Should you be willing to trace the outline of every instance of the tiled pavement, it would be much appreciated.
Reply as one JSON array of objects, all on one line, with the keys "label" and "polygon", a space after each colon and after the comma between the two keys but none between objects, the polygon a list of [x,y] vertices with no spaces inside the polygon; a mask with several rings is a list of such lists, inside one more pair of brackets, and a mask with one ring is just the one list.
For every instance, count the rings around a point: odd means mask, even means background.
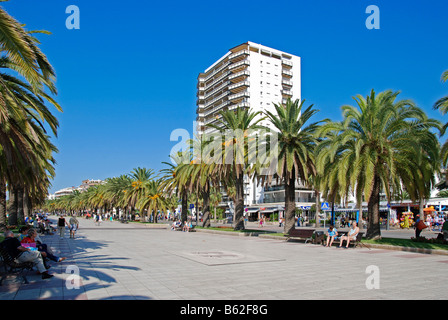
[{"label": "tiled pavement", "polygon": [[[316,245],[261,238],[209,234],[201,232],[187,233],[149,228],[141,225],[106,222],[97,227],[91,220],[81,219],[77,239],[60,238],[56,235],[44,237],[44,241],[60,256],[66,256],[67,260],[59,264],[53,263],[50,272],[56,276],[48,280],[41,280],[40,276],[33,272],[28,273],[29,285],[22,284],[13,276],[7,278],[0,290],[0,300],[219,300],[366,299],[448,299],[448,275],[445,268],[448,262],[448,256],[420,254],[376,249],[350,249],[326,248]],[[79,289],[69,289],[70,281],[74,276],[70,270],[79,270]],[[373,289],[369,288],[373,274],[379,287]],[[369,272],[369,266],[374,266],[375,274]],[[352,292],[347,297],[344,292]]]}]

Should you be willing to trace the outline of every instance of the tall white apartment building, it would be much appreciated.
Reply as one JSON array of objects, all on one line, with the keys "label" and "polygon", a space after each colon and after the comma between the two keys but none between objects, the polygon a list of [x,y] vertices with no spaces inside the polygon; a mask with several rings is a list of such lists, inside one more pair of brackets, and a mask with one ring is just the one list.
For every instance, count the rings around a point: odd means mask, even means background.
[{"label": "tall white apartment building", "polygon": [[[258,44],[247,42],[233,48],[226,54],[203,72],[199,74],[197,88],[197,130],[198,134],[208,133],[214,130],[205,126],[216,122],[220,117],[219,112],[223,110],[231,110],[238,107],[249,108],[254,111],[274,111],[274,103],[284,103],[289,97],[293,100],[301,98],[301,58],[297,56]],[[262,124],[268,125],[268,122]]]},{"label": "tall white apartment building", "polygon": [[[274,104],[284,103],[289,97],[293,100],[301,99],[301,58],[297,56],[275,49],[251,42],[247,42],[230,49],[227,53],[198,76],[197,91],[197,133],[201,135],[213,132],[216,129],[207,127],[208,124],[219,124],[217,120],[221,118],[220,111],[229,110],[239,108],[249,108],[253,111],[270,111],[275,112]],[[265,194],[265,189],[258,186],[247,178],[245,189],[245,206],[262,205],[266,203],[265,199],[270,199],[269,194]],[[269,127],[269,121],[264,121],[263,125]]]}]

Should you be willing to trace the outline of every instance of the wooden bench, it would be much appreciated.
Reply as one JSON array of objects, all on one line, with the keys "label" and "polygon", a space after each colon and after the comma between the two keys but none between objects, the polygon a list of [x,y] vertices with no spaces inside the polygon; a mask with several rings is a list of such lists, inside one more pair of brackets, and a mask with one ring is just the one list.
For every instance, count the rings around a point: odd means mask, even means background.
[{"label": "wooden bench", "polygon": [[[359,232],[357,236],[356,240],[351,240],[350,242],[350,246],[353,246],[355,249],[358,245],[362,245],[362,242],[361,242],[364,235],[364,233],[363,232]],[[333,244],[337,244],[336,243],[340,245],[340,240],[342,236],[347,236],[348,232],[344,231],[338,231],[338,235],[335,239],[333,243]],[[346,246],[346,241],[344,241],[344,246]]]},{"label": "wooden bench", "polygon": [[315,231],[315,229],[292,229],[289,233],[284,236],[288,238],[287,239],[286,241],[289,241],[290,239],[299,240],[305,240],[305,244],[306,243],[311,240]]},{"label": "wooden bench", "polygon": [[5,273],[0,280],[0,286],[2,286],[3,280],[6,278],[8,274],[12,274],[16,273],[18,277],[20,276],[23,280],[25,284],[29,283],[25,275],[23,274],[24,270],[33,270],[33,263],[30,262],[18,263],[13,259],[5,249],[0,247],[0,254],[2,258],[3,264],[5,269]]},{"label": "wooden bench", "polygon": [[173,227],[174,231],[182,231],[183,229],[183,227],[181,226],[174,226],[173,224],[172,229]]}]

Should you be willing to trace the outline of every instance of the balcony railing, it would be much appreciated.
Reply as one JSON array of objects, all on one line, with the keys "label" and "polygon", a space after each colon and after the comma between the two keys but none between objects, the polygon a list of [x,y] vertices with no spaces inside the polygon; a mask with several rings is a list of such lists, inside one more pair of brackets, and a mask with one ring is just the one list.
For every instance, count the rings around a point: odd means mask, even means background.
[{"label": "balcony railing", "polygon": [[205,106],[206,108],[212,105],[226,96],[231,92],[227,91],[221,94],[221,95],[210,101],[205,104]]},{"label": "balcony railing", "polygon": [[228,72],[224,72],[219,78],[214,79],[214,81],[207,87],[211,87],[214,86],[214,85],[222,80],[230,74],[232,73],[229,70]]},{"label": "balcony railing", "polygon": [[250,76],[250,72],[246,70],[242,71],[236,73],[229,76],[229,80],[231,80],[241,76]]},{"label": "balcony railing", "polygon": [[232,54],[227,58],[230,60],[241,55],[246,54],[244,55],[249,55],[250,51],[249,53],[249,50],[245,50],[247,49],[243,50],[242,50]]},{"label": "balcony railing", "polygon": [[228,61],[223,64],[223,65],[218,68],[214,70],[212,70],[211,74],[206,77],[205,80],[206,81],[210,80],[212,78],[221,71],[225,68],[230,64],[230,61]]},{"label": "balcony railing", "polygon": [[205,95],[205,98],[208,98],[217,92],[221,90],[229,84],[230,84],[230,81],[226,81],[224,82],[218,87],[211,92]]},{"label": "balcony railing", "polygon": [[250,82],[248,81],[242,81],[244,82],[239,82],[228,87],[230,88],[227,89],[231,90],[239,87],[246,86],[250,86]]},{"label": "balcony railing", "polygon": [[282,73],[286,75],[292,76],[293,74],[291,71],[285,70],[283,68]]},{"label": "balcony railing", "polygon": [[244,91],[246,92],[243,92],[232,95],[229,96],[229,100],[234,100],[238,98],[245,97],[249,97],[250,93],[248,91]]},{"label": "balcony railing", "polygon": [[236,63],[232,64],[229,66],[229,70],[231,70],[242,65],[250,65],[250,61],[248,60],[243,60],[241,61],[240,61]]},{"label": "balcony railing", "polygon": [[237,103],[232,105],[228,107],[228,110],[233,110],[239,108],[246,108],[250,107],[250,103],[248,102],[240,102],[242,103]]},{"label": "balcony railing", "polygon": [[219,105],[214,107],[215,108],[212,108],[205,112],[205,117],[206,117],[211,114],[218,111],[219,110],[226,106],[231,102],[229,101],[225,101]]},{"label": "balcony railing", "polygon": [[286,60],[287,59],[282,59],[282,64],[285,65],[290,66],[292,67],[293,65],[292,61]]}]

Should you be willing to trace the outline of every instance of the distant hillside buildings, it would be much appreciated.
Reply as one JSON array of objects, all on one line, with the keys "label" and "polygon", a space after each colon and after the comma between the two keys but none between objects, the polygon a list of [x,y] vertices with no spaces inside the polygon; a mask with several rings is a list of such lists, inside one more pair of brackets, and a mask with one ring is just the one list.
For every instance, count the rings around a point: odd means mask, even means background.
[{"label": "distant hillside buildings", "polygon": [[81,185],[77,187],[70,187],[62,189],[48,196],[48,200],[52,200],[60,198],[64,196],[70,195],[75,191],[84,192],[92,186],[100,185],[104,182],[101,180],[83,180]]}]

